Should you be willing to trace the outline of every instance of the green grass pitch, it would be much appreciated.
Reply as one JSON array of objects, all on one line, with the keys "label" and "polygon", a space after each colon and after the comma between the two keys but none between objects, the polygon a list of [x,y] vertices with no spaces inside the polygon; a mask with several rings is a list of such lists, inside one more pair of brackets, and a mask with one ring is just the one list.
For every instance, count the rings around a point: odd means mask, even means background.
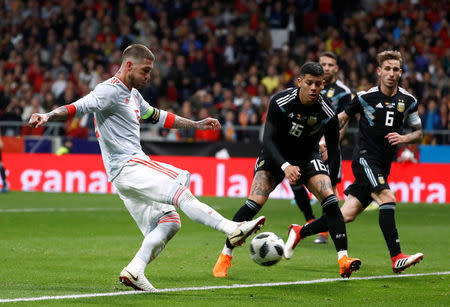
[{"label": "green grass pitch", "polygon": [[[352,280],[296,285],[169,292],[162,293],[6,303],[2,304],[1,299],[117,292],[131,290],[118,283],[119,272],[132,258],[141,244],[142,235],[117,195],[54,194],[11,192],[0,196],[0,305],[29,306],[224,306],[309,306],[325,305],[380,306],[449,306],[450,275],[435,275],[365,280]],[[315,245],[312,237],[301,242],[291,260],[284,260],[272,267],[257,266],[249,257],[248,243],[237,249],[227,278],[221,279],[212,277],[212,269],[224,243],[224,235],[192,221],[180,212],[183,227],[158,258],[146,270],[147,278],[159,289],[172,288],[303,281],[339,277],[336,254],[333,244]],[[450,272],[450,205],[398,204],[396,214],[402,249],[406,253],[424,252],[425,256],[421,263],[406,270],[407,274]],[[378,224],[378,211],[367,211],[347,227],[350,256],[362,258],[362,267],[353,277],[393,275],[388,252]],[[268,217],[263,230],[275,232],[285,240],[287,227],[292,223],[304,223],[304,219],[297,207],[286,200],[270,200],[260,213]],[[221,198],[201,198],[229,219],[243,203],[243,199]],[[319,205],[314,207],[317,216],[321,214]]]}]

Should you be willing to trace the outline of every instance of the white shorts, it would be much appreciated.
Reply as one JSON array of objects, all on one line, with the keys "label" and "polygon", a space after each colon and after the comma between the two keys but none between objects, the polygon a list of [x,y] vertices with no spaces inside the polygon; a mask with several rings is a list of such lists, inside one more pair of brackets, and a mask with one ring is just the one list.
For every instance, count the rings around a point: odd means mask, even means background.
[{"label": "white shorts", "polygon": [[117,190],[119,195],[144,236],[154,229],[157,225],[160,218],[168,212],[176,211],[174,204],[175,194],[179,195],[179,191],[189,186],[190,178],[190,173],[184,170],[179,169],[171,165],[151,160],[148,156],[141,155],[133,157],[130,161],[129,160],[112,182]]}]

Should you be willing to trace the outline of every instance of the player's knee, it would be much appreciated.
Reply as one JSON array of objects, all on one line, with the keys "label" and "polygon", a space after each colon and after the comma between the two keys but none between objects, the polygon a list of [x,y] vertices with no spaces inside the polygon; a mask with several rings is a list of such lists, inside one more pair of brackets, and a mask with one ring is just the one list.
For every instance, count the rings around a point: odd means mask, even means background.
[{"label": "player's knee", "polygon": [[356,215],[347,213],[348,214],[344,213],[343,214],[343,218],[345,223],[349,223],[354,221],[356,219]]}]

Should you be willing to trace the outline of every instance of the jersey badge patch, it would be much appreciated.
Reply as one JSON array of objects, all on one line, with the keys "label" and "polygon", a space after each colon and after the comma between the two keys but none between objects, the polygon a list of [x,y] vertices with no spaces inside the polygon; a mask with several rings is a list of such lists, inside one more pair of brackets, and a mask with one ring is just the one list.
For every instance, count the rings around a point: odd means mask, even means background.
[{"label": "jersey badge patch", "polygon": [[404,112],[405,108],[405,104],[403,100],[399,99],[398,102],[397,106],[397,110],[400,112]]},{"label": "jersey badge patch", "polygon": [[378,175],[378,182],[381,184],[385,184],[385,180],[383,176],[382,175]]},{"label": "jersey badge patch", "polygon": [[310,127],[311,126],[316,124],[317,122],[317,117],[315,116],[310,116],[309,118],[308,116],[307,123]]},{"label": "jersey badge patch", "polygon": [[264,165],[265,164],[265,160],[263,160],[258,163],[258,167],[260,167]]},{"label": "jersey badge patch", "polygon": [[326,95],[328,98],[332,98],[333,97],[335,92],[335,88],[331,88],[327,91]]}]

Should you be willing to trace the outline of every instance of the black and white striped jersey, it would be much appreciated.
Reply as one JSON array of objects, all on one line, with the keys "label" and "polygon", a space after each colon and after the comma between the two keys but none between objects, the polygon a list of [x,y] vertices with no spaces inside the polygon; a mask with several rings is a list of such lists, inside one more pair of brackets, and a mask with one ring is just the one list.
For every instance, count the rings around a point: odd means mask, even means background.
[{"label": "black and white striped jersey", "polygon": [[320,95],[316,103],[311,106],[306,106],[301,103],[299,96],[300,87],[292,87],[275,94],[271,98],[266,122],[264,130],[263,147],[263,152],[268,155],[281,166],[283,163],[288,162],[295,165],[297,161],[301,161],[306,154],[311,151],[318,151],[318,143],[322,135],[325,134],[329,156],[338,154],[338,145],[339,133],[338,122],[336,114],[331,104],[327,99]]},{"label": "black and white striped jersey", "polygon": [[395,96],[387,96],[381,92],[379,86],[371,88],[367,91],[359,92],[350,105],[345,110],[347,115],[352,116],[356,113],[361,113],[361,118],[359,124],[359,146],[354,150],[353,159],[357,159],[362,155],[372,159],[390,164],[395,154],[396,146],[391,145],[385,136],[389,133],[394,132],[401,134],[403,127],[406,121],[410,125],[415,125],[422,124],[418,115],[418,103],[414,96],[399,86]]},{"label": "black and white striped jersey", "polygon": [[334,108],[338,114],[344,110],[346,106],[351,103],[351,91],[344,83],[338,80],[336,82],[326,85],[324,89],[321,92],[322,95],[330,100]]}]

